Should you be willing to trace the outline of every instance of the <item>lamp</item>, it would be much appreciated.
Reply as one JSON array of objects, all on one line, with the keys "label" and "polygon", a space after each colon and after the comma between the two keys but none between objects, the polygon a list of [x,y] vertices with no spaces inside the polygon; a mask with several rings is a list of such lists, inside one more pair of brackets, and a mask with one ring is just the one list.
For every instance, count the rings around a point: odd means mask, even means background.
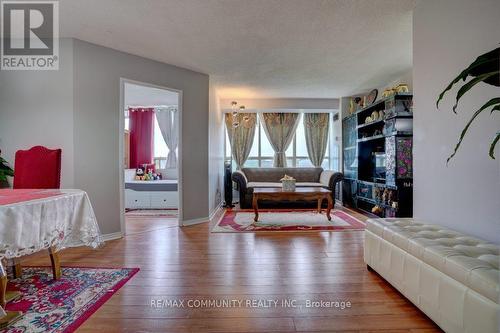
[{"label": "lamp", "polygon": [[[243,116],[243,120],[246,122],[248,122],[250,118],[248,115],[249,114],[247,114]],[[245,108],[246,107],[242,105],[241,107],[240,105],[240,112],[244,112]]]},{"label": "lamp", "polygon": [[[239,127],[240,123],[238,117],[238,112],[242,112],[243,111],[245,110],[245,106],[243,106],[243,105],[239,107],[239,111],[238,110],[236,101],[234,101],[231,103],[232,111],[232,115],[233,123],[232,121],[233,130],[238,127]],[[234,132],[233,135],[234,137]]]},{"label": "lamp", "polygon": [[232,115],[233,117],[237,116],[238,111],[237,110],[237,103],[236,101],[232,101],[231,103]]}]

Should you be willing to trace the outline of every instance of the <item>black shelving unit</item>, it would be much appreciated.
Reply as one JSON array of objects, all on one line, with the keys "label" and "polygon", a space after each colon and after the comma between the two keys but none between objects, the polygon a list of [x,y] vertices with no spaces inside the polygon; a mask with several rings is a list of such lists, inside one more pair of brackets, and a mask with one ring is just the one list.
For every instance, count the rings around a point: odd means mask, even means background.
[{"label": "black shelving unit", "polygon": [[342,196],[343,204],[353,207],[356,207],[356,197],[355,195],[357,191],[357,150],[358,148],[356,132],[357,122],[357,118],[355,114],[353,114],[343,119],[342,125],[343,145],[343,168],[344,178],[342,182]]},{"label": "black shelving unit", "polygon": [[[370,105],[343,119],[343,137],[344,175],[346,179],[343,183],[343,200],[346,205],[370,212],[377,205],[376,214],[382,217],[412,217],[412,198],[413,186],[412,153],[413,140],[412,133],[412,121],[413,109],[411,92],[393,95],[382,99]],[[372,118],[373,114],[378,116]]]},{"label": "black shelving unit", "polygon": [[384,135],[380,134],[378,135],[373,135],[368,137],[364,137],[360,139],[357,140],[358,143],[362,142],[366,142],[376,140],[384,139],[385,137]]}]

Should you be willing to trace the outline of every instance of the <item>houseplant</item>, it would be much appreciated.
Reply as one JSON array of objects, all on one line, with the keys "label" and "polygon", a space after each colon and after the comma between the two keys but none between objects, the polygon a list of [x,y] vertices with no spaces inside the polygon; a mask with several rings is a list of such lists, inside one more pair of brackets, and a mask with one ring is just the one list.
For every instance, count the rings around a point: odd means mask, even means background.
[{"label": "houseplant", "polygon": [[[470,76],[474,78],[461,86],[457,93],[455,103],[453,107],[453,112],[457,113],[456,109],[460,100],[472,87],[481,82],[494,86],[500,87],[500,47],[481,55],[455,78],[444,90],[439,96],[435,105],[439,108],[439,103],[450,89],[461,80],[464,82]],[[453,152],[447,159],[447,163],[454,157],[470,127],[478,115],[484,111],[489,109],[491,115],[495,111],[500,111],[500,97],[496,97],[489,100],[474,113],[462,131]],[[500,138],[500,128],[494,135],[489,148],[489,156],[495,160],[494,151],[495,147]]]},{"label": "houseplant", "polygon": [[[7,161],[0,156],[0,189],[1,188],[5,187],[7,183],[7,177],[10,176],[14,176],[14,172],[12,168],[9,166]],[[0,155],[1,155],[1,149],[0,151]]]}]

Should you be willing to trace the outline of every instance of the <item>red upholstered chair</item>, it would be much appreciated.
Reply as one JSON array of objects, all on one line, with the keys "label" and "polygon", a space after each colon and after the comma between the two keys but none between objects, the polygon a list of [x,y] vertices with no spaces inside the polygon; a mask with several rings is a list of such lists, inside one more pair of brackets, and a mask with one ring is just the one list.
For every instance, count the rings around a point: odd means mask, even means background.
[{"label": "red upholstered chair", "polygon": [[15,169],[14,181],[13,185],[14,189],[56,189],[60,188],[61,162],[61,157],[62,153],[61,149],[56,149],[52,150],[42,146],[35,146],[28,150],[20,150],[16,152],[14,169]]},{"label": "red upholstered chair", "polygon": [[[42,146],[35,146],[28,150],[20,150],[15,153],[14,178],[13,189],[60,189],[61,162],[62,150],[58,149],[52,150]],[[61,275],[61,271],[60,267],[59,258],[56,252],[50,247],[49,251],[54,279],[58,279]],[[20,262],[17,258],[13,266],[14,277],[21,277],[22,269]]]}]

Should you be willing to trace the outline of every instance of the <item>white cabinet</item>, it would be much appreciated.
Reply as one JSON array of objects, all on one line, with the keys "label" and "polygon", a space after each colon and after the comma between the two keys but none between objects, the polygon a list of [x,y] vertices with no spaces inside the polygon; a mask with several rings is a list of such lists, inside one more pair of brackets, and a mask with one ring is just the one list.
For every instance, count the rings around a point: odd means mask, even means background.
[{"label": "white cabinet", "polygon": [[129,189],[125,189],[125,208],[130,209],[159,209],[174,208],[178,208],[178,192],[174,191],[136,191]]},{"label": "white cabinet", "polygon": [[125,208],[133,209],[144,208],[149,208],[150,206],[150,197],[148,193],[148,192],[135,191],[127,189],[125,191]]},{"label": "white cabinet", "polygon": [[170,191],[166,191],[164,192],[150,192],[151,194],[150,198],[151,200],[151,208],[178,208],[178,192]]}]

